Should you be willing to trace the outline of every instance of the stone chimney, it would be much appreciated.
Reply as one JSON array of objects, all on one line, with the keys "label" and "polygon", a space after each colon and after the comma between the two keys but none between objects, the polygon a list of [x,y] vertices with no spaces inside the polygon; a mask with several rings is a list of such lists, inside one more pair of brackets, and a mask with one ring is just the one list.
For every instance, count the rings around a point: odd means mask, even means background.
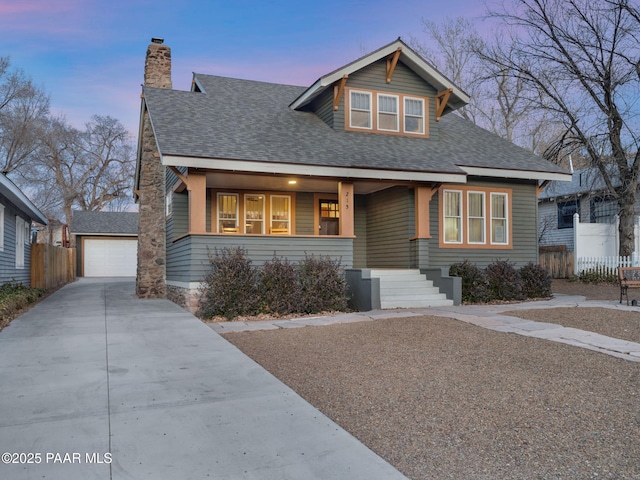
[{"label": "stone chimney", "polygon": [[[138,262],[136,284],[136,295],[141,298],[162,298],[166,296],[166,244],[165,201],[165,168],[162,164],[146,107],[142,118],[141,149],[138,192],[139,206]],[[144,76],[144,86],[171,89],[171,49],[163,44],[163,39],[153,38],[147,49]]]},{"label": "stone chimney", "polygon": [[152,38],[147,50],[146,56],[144,78],[144,84],[151,87],[172,89],[171,70],[171,49],[163,43],[165,39],[157,38]]}]

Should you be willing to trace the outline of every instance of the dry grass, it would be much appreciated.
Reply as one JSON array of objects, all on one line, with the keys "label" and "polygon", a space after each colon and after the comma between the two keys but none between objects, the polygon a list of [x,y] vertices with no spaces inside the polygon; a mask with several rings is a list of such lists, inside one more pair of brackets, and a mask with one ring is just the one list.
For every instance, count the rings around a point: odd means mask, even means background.
[{"label": "dry grass", "polygon": [[[557,343],[492,331],[449,319],[429,316],[326,326],[229,334],[225,337],[393,465],[411,479],[533,479],[640,478],[640,444],[637,434],[640,424],[640,364]],[[637,334],[638,313],[615,311],[615,316],[598,309],[575,308],[525,311],[510,314],[582,328],[604,324]]]}]

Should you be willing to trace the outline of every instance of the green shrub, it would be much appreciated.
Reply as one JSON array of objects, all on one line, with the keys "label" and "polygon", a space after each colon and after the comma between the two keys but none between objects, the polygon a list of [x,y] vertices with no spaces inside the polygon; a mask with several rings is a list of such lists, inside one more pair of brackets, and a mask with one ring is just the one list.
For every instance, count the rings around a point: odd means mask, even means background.
[{"label": "green shrub", "polygon": [[452,276],[461,277],[462,289],[462,301],[465,303],[483,303],[491,300],[491,296],[488,287],[485,273],[476,265],[465,259],[463,262],[457,263],[450,266],[449,275]]},{"label": "green shrub", "polygon": [[551,277],[546,270],[539,265],[530,262],[520,269],[520,275],[522,282],[522,293],[527,298],[546,298],[552,295],[551,285],[552,281]]},{"label": "green shrub", "polygon": [[298,312],[300,307],[300,286],[297,268],[286,259],[282,259],[275,257],[270,261],[265,263],[259,274],[259,281],[258,285],[261,305],[261,310],[266,313],[271,313],[279,315],[285,315]]},{"label": "green shrub", "polygon": [[507,261],[498,260],[488,265],[486,269],[487,281],[488,287],[493,299],[503,300],[507,301],[512,300],[520,300],[524,299],[522,291],[522,281],[519,273],[516,269],[513,264]]},{"label": "green shrub", "polygon": [[244,249],[239,247],[232,249],[226,249],[209,256],[210,269],[205,278],[201,290],[198,314],[201,318],[224,317],[230,320],[239,316],[248,316],[264,313],[283,315],[297,313],[317,313],[325,311],[343,311],[347,309],[347,284],[342,274],[339,261],[335,261],[328,257],[307,257],[296,265],[291,264],[288,260],[275,257],[260,269],[254,268]]},{"label": "green shrub", "polygon": [[220,254],[216,251],[214,256],[209,253],[210,269],[204,280],[201,292],[198,315],[203,318],[211,318],[217,316],[222,316],[230,320],[238,316],[255,315],[258,311],[260,303],[258,295],[256,270],[247,256],[246,250],[240,247],[234,248],[223,248]]},{"label": "green shrub", "polygon": [[8,283],[0,286],[0,320],[4,321],[11,318],[22,309],[37,300],[44,295],[45,290],[32,288],[26,286],[19,283]]},{"label": "green shrub", "polygon": [[298,265],[301,294],[301,310],[305,313],[316,313],[326,311],[343,311],[347,309],[347,283],[341,273],[340,262],[329,257],[317,256],[307,256]]}]

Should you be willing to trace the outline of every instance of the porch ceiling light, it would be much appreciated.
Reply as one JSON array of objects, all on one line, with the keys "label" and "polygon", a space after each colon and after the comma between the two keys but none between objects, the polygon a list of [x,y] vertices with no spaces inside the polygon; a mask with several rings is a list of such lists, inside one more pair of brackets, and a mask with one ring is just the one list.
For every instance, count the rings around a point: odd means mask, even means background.
[{"label": "porch ceiling light", "polygon": [[297,184],[297,180],[289,180],[288,183],[289,185],[293,185]]}]

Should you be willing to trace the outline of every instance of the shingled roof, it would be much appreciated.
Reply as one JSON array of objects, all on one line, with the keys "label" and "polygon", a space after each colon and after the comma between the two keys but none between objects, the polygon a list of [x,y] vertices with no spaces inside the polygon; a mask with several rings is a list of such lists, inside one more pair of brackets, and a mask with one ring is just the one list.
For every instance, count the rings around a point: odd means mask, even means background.
[{"label": "shingled roof", "polygon": [[[184,165],[215,169],[214,160],[258,162],[269,172],[283,166],[336,167],[361,170],[359,177],[365,176],[367,169],[391,172],[414,172],[455,175],[456,181],[464,181],[467,174],[536,179],[570,179],[567,171],[483,129],[454,113],[443,115],[430,139],[403,136],[372,134],[332,128],[314,113],[290,107],[310,88],[200,74],[194,74],[194,88],[192,92],[143,87],[144,99],[163,161],[167,165]],[[464,99],[464,93],[460,91],[457,96]]]},{"label": "shingled roof", "polygon": [[138,212],[113,212],[91,211],[73,211],[70,230],[72,234],[111,235],[138,235]]}]

